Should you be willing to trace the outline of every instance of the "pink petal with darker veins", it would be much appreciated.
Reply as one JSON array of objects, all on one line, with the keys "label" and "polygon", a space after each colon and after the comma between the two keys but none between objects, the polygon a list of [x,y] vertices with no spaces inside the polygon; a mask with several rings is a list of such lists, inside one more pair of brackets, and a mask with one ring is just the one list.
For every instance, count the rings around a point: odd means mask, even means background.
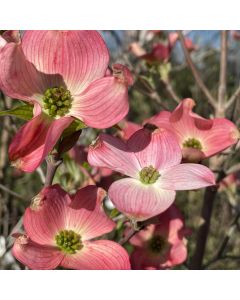
[{"label": "pink petal with darker veins", "polygon": [[74,255],[67,255],[61,263],[61,266],[71,269],[86,270],[129,270],[130,268],[129,258],[128,254],[125,249],[118,244],[114,242],[106,240],[99,240],[97,241],[89,242],[84,244],[84,246],[81,251]]},{"label": "pink petal with darker veins", "polygon": [[68,228],[74,230],[80,234],[83,241],[91,239],[100,236],[109,232],[113,230],[116,225],[105,213],[103,207],[103,200],[107,194],[104,190],[93,185],[88,186],[80,189],[75,195],[69,208],[67,217],[66,224]]},{"label": "pink petal with darker veins", "polygon": [[67,193],[58,185],[54,185],[49,187],[42,190],[39,195],[35,197],[30,207],[26,209],[24,216],[23,222],[27,235],[30,236],[33,241],[41,245],[55,245],[55,237],[61,230],[65,229],[67,217],[67,206],[71,204],[71,200]]},{"label": "pink petal with darker veins", "polygon": [[21,44],[10,43],[1,48],[0,54],[0,87],[5,94],[11,97],[23,100],[34,103],[37,102],[41,103],[41,96],[47,88],[47,76],[38,72],[34,66],[28,61],[26,59],[22,50]]},{"label": "pink petal with darker veins", "polygon": [[108,76],[92,82],[81,94],[74,97],[74,100],[69,114],[81,120],[89,126],[95,128],[107,128],[112,126],[120,121],[125,117],[128,112],[129,108],[128,99],[128,85],[120,81],[113,76]]},{"label": "pink petal with darker veins", "polygon": [[47,155],[53,148],[60,137],[64,129],[68,127],[72,123],[73,119],[69,117],[63,117],[59,119],[54,120],[42,114],[40,114],[32,119],[22,126],[14,137],[12,142],[9,148],[9,157],[16,167],[26,172],[32,172],[40,165]]},{"label": "pink petal with darker veins", "polygon": [[110,187],[108,192],[111,200],[114,204],[118,210],[122,212],[131,218],[140,221],[148,219],[161,213],[167,209],[171,205],[175,199],[176,192],[172,190],[164,190],[155,185],[144,185],[138,180],[131,178],[126,178],[114,182]]},{"label": "pink petal with darker veins", "polygon": [[100,134],[98,139],[95,144],[90,146],[88,154],[88,162],[93,166],[101,167],[105,167],[132,177],[137,177],[138,173],[141,169],[138,161],[136,157],[128,148],[126,143],[118,138],[105,134]]},{"label": "pink petal with darker veins", "polygon": [[209,157],[216,154],[217,153],[224,150],[232,145],[236,144],[240,137],[240,135],[239,131],[235,125],[230,121],[226,119],[222,118],[218,118],[213,120],[213,124],[212,128],[208,131],[202,132],[201,135],[202,139],[204,142],[205,147],[204,152],[206,157]]},{"label": "pink petal with darker veins", "polygon": [[109,58],[108,50],[105,43],[100,34],[96,31],[82,31],[76,30],[56,31],[52,30],[46,31],[30,31],[25,32],[23,36],[22,43],[23,50],[28,60],[33,63],[38,70],[47,74],[58,74],[62,76],[67,87],[71,92],[73,94],[78,94],[86,88],[91,82],[104,76],[108,66]]},{"label": "pink petal with darker veins", "polygon": [[29,268],[35,270],[49,270],[54,269],[59,266],[59,265],[63,259],[64,255],[54,247],[44,246],[39,245],[35,243],[29,239],[26,243],[22,244],[19,237],[15,242],[12,251],[14,257],[23,264]]},{"label": "pink petal with darker veins", "polygon": [[199,164],[186,163],[184,164],[180,164],[169,168],[163,171],[158,181],[159,188],[170,190],[190,190],[202,188],[209,186],[215,185],[215,177],[212,171],[208,168],[204,166]]},{"label": "pink petal with darker veins", "polygon": [[170,132],[164,129],[157,129],[152,132],[147,129],[143,128],[133,134],[127,142],[128,148],[134,153],[138,160],[141,168],[152,166],[156,169],[161,171],[162,170],[178,164],[181,162],[182,157],[181,150],[175,136]]}]

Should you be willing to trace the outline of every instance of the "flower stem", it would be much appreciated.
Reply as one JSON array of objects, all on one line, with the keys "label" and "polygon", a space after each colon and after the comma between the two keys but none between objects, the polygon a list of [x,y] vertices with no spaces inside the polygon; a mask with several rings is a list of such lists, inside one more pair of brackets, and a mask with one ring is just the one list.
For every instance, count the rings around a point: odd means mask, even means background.
[{"label": "flower stem", "polygon": [[52,185],[53,180],[57,169],[62,162],[62,160],[57,153],[56,155],[52,155],[48,157],[46,161],[47,161],[47,169],[46,180],[44,186],[44,187],[48,187],[48,186]]}]

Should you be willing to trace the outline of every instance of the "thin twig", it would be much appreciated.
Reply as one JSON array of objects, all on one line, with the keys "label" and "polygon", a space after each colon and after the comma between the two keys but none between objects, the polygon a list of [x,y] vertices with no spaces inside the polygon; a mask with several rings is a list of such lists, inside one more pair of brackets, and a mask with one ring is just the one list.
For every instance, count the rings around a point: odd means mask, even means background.
[{"label": "thin twig", "polygon": [[40,165],[36,170],[39,175],[39,176],[41,180],[42,184],[44,184],[46,180],[46,178]]},{"label": "thin twig", "polygon": [[233,105],[235,101],[238,97],[240,94],[240,85],[229,99],[225,105],[225,109],[227,110],[228,109]]},{"label": "thin twig", "polygon": [[167,81],[163,81],[163,82],[165,86],[166,90],[172,99],[178,104],[179,104],[181,100],[176,93],[173,88],[170,82],[171,81],[165,80]]},{"label": "thin twig", "polygon": [[121,245],[123,245],[127,243],[135,234],[139,232],[140,231],[133,228],[131,228],[127,234],[127,235],[121,238],[118,243]]},{"label": "thin twig", "polygon": [[155,224],[159,223],[159,221],[157,217],[153,217],[143,221],[133,221],[133,220],[130,222],[132,226],[132,227],[127,234],[127,235],[121,238],[118,243],[121,245],[123,245],[129,241],[133,236],[141,230],[145,228],[149,225],[151,224]]},{"label": "thin twig", "polygon": [[206,97],[210,105],[214,108],[216,108],[216,102],[215,100],[201,78],[201,77],[195,66],[187,49],[185,43],[184,37],[181,31],[178,31],[179,37],[184,54],[189,67],[190,68],[195,79],[199,87],[202,91]]},{"label": "thin twig", "polygon": [[228,51],[227,42],[227,32],[228,31],[225,30],[221,31],[221,49],[220,68],[219,82],[218,97],[218,111],[220,115],[223,110],[224,113],[225,100],[226,92],[227,72],[227,49]]},{"label": "thin twig", "polygon": [[25,200],[26,199],[22,196],[16,193],[8,188],[1,184],[0,185],[0,189],[17,198],[21,200]]}]

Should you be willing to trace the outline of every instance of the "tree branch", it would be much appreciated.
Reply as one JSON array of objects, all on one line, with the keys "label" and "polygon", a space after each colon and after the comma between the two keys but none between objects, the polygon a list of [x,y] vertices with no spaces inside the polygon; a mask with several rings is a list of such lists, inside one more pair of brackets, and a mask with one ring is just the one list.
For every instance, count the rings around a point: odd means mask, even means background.
[{"label": "tree branch", "polygon": [[226,87],[227,77],[227,32],[228,31],[224,30],[222,31],[221,32],[221,49],[220,68],[219,82],[218,97],[218,109],[217,107],[218,112],[218,116],[219,116],[224,112],[225,106]]},{"label": "tree branch", "polygon": [[239,86],[230,98],[225,105],[225,108],[226,110],[230,108],[234,103],[237,98],[240,94],[240,86]]},{"label": "tree branch", "polygon": [[216,108],[216,102],[215,100],[206,86],[202,80],[199,73],[196,68],[187,49],[185,44],[184,37],[181,31],[178,31],[179,37],[184,54],[188,65],[191,70],[194,77],[199,87],[202,91],[206,97],[210,105],[214,108]]},{"label": "tree branch", "polygon": [[47,187],[51,185],[53,181],[54,176],[57,169],[62,162],[62,160],[57,153],[56,155],[52,155],[50,156],[46,159],[47,163],[47,169],[46,180],[44,186],[45,187]]},{"label": "tree branch", "polygon": [[[196,245],[194,254],[190,262],[189,268],[195,270],[204,269],[202,264],[203,260],[208,236],[210,227],[211,218],[213,210],[213,205],[217,194],[218,188],[217,186],[213,187],[207,187],[205,191],[202,209],[201,213],[202,223],[198,231]],[[217,179],[217,183],[221,181],[221,179],[225,177],[225,173],[221,169],[223,162],[223,156],[220,160],[220,156],[216,161],[212,159],[210,166],[211,169],[217,170],[218,174]]]},{"label": "tree branch", "polygon": [[229,258],[229,259],[231,258],[226,255],[224,255],[225,250],[232,235],[239,219],[240,217],[240,212],[238,212],[234,219],[231,223],[227,232],[219,248],[219,249],[213,259],[208,262],[205,266],[205,268],[207,268],[212,264],[222,259]]},{"label": "tree branch", "polygon": [[178,104],[179,104],[181,100],[176,93],[173,88],[170,82],[167,79],[166,81],[162,80],[165,86],[166,90],[170,96],[171,97],[172,97],[174,101]]},{"label": "tree branch", "polygon": [[124,236],[120,239],[118,243],[121,245],[123,245],[128,242],[131,238],[132,237],[141,230],[145,228],[147,226],[151,224],[155,224],[159,223],[159,221],[157,217],[155,217],[157,216],[153,217],[143,221],[137,222],[130,221],[132,226],[132,227],[129,231],[126,236]]},{"label": "tree branch", "polygon": [[25,198],[18,194],[8,188],[1,184],[0,185],[0,189],[17,198],[21,200],[25,200]]},{"label": "tree branch", "polygon": [[131,228],[127,234],[127,235],[122,237],[119,241],[118,243],[121,245],[123,245],[127,243],[137,232],[138,232],[140,231],[133,228]]}]

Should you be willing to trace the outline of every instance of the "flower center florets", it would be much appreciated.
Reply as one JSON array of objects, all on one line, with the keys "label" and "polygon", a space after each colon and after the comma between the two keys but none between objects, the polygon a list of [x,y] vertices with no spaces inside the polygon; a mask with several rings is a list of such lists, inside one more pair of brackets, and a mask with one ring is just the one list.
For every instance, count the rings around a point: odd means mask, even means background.
[{"label": "flower center florets", "polygon": [[83,247],[82,241],[81,240],[81,236],[73,231],[74,230],[62,230],[55,236],[55,240],[58,247],[65,252],[69,254],[74,254]]},{"label": "flower center florets", "polygon": [[184,141],[183,146],[185,148],[192,148],[200,150],[202,150],[202,146],[199,140],[198,140],[194,138],[188,138],[188,139]]},{"label": "flower center florets", "polygon": [[148,166],[150,167],[145,167],[141,170],[139,174],[140,178],[140,181],[145,184],[151,184],[155,183],[160,176],[159,172],[152,166]]},{"label": "flower center florets", "polygon": [[157,235],[158,236],[154,236],[150,241],[149,245],[152,252],[156,253],[160,253],[163,249],[165,247],[166,243],[165,239],[161,236]]},{"label": "flower center florets", "polygon": [[69,111],[71,107],[72,103],[72,97],[70,91],[61,86],[62,87],[56,87],[47,89],[44,94],[43,96],[44,110],[47,114],[51,116],[51,117],[62,116],[66,115]]}]

